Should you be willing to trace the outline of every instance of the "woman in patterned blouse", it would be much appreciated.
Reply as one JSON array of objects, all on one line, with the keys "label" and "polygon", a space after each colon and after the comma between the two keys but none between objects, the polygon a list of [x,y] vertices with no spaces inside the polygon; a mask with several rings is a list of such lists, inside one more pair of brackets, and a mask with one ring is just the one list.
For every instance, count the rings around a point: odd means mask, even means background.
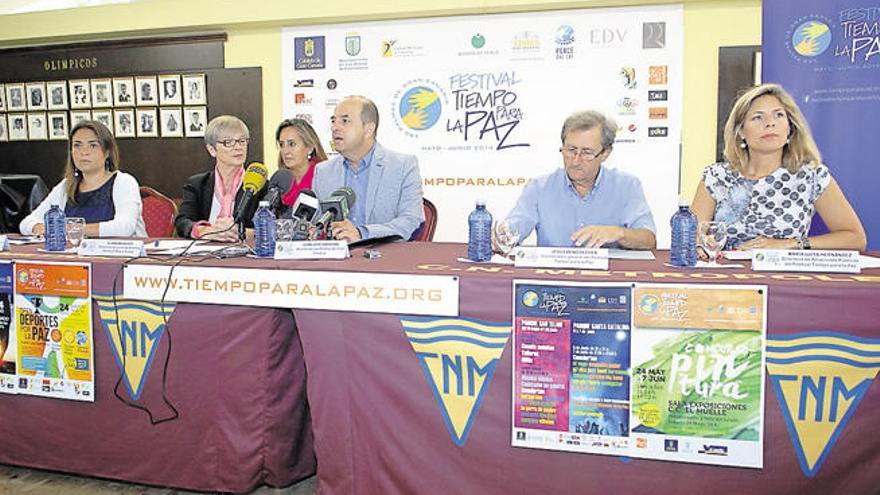
[{"label": "woman in patterned blouse", "polygon": [[[748,91],[736,101],[726,123],[724,131],[726,162],[716,163],[706,168],[691,206],[699,221],[716,220],[726,222],[728,233],[727,249],[803,249],[808,248],[865,250],[866,236],[860,220],[826,166],[821,163],[821,157],[805,119],[791,96],[778,84],[764,84]],[[825,234],[807,237],[814,212],[818,212],[830,232]]]}]

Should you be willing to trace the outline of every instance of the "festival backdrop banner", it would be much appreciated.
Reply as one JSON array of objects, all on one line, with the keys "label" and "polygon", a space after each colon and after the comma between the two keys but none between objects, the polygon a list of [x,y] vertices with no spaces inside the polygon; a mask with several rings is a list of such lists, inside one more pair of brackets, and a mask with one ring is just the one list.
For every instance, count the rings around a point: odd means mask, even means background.
[{"label": "festival backdrop banner", "polygon": [[15,267],[15,307],[18,353],[19,393],[41,396],[94,402],[94,352],[91,316],[91,266],[85,263],[42,263],[16,262]]},{"label": "festival backdrop banner", "polygon": [[17,393],[16,376],[17,339],[14,328],[15,319],[13,301],[13,263],[4,260],[0,265],[0,393]]},{"label": "festival backdrop banner", "polygon": [[781,83],[793,96],[806,117],[823,157],[823,162],[827,164],[863,223],[868,236],[868,250],[880,249],[880,205],[876,192],[880,186],[880,177],[877,173],[877,155],[869,150],[880,130],[880,122],[870,116],[880,115],[880,8],[876,1],[844,0],[777,0],[763,3],[763,38],[762,51],[763,81]]},{"label": "festival backdrop banner", "polygon": [[333,150],[329,121],[336,103],[347,95],[362,94],[376,101],[380,115],[378,139],[384,146],[418,156],[425,197],[438,205],[438,225],[435,240],[464,241],[467,235],[467,217],[477,198],[485,199],[496,218],[507,216],[527,181],[562,166],[560,131],[565,117],[577,110],[595,108],[616,119],[619,128],[613,151],[604,166],[622,169],[640,178],[655,218],[660,246],[669,246],[668,219],[675,210],[678,198],[682,93],[682,8],[678,5],[439,18],[288,28],[282,31],[284,117],[301,117],[313,123],[328,153]]},{"label": "festival backdrop banner", "polygon": [[514,281],[513,427],[512,442],[514,446],[757,468],[763,467],[763,374],[766,288],[754,286],[723,286],[602,284]]}]

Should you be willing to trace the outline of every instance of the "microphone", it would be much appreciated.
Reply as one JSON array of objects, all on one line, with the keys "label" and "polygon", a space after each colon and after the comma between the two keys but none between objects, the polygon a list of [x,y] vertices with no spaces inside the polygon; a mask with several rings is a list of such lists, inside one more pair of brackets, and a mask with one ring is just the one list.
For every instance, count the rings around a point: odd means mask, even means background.
[{"label": "microphone", "polygon": [[308,240],[310,230],[313,225],[315,220],[319,213],[319,202],[316,195],[312,189],[304,189],[300,191],[294,204],[291,209],[292,212],[291,216],[294,222],[294,228],[293,241]]},{"label": "microphone", "polygon": [[265,200],[269,202],[269,206],[270,210],[275,211],[280,205],[282,197],[292,186],[294,179],[293,174],[288,170],[282,168],[277,170],[272,176],[268,183],[268,191]]},{"label": "microphone", "polygon": [[268,172],[265,166],[261,163],[257,162],[253,162],[248,166],[243,178],[241,189],[243,193],[240,201],[234,211],[234,222],[239,225],[239,235],[240,239],[244,239],[245,229],[244,223],[246,212],[253,210],[253,203],[256,195],[266,184]]},{"label": "microphone", "polygon": [[354,191],[350,188],[346,187],[342,187],[333,192],[329,198],[320,201],[320,205],[321,215],[315,223],[317,230],[325,230],[329,227],[330,223],[347,219],[350,208],[354,205],[356,198]]},{"label": "microphone", "polygon": [[314,223],[316,217],[318,216],[320,204],[314,191],[307,188],[302,190],[301,190],[292,208],[292,217],[308,222],[310,224]]}]

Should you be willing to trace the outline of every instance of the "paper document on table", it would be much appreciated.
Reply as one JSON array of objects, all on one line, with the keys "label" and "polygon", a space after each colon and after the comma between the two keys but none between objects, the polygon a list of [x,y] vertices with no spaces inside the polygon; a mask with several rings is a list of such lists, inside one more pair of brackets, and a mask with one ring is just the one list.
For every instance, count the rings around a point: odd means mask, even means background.
[{"label": "paper document on table", "polygon": [[197,245],[205,244],[205,241],[195,240],[197,241],[189,240],[182,240],[178,239],[170,240],[158,240],[145,243],[144,248],[148,251],[158,251],[169,250],[182,249],[192,244]]},{"label": "paper document on table", "polygon": [[727,264],[715,263],[704,261],[698,260],[695,268],[706,269],[716,269],[739,268],[744,268],[744,265],[740,264]]},{"label": "paper document on table", "polygon": [[870,256],[866,255],[860,255],[859,260],[860,265],[861,269],[880,268],[880,258]]},{"label": "paper document on table", "polygon": [[227,245],[195,245],[190,248],[182,247],[175,248],[158,251],[152,251],[151,254],[164,255],[180,255],[184,253],[187,255],[194,255],[214,253],[229,249],[233,246]]},{"label": "paper document on table", "polygon": [[499,254],[493,254],[491,260],[484,262],[478,262],[462,257],[457,258],[457,261],[465,263],[486,264],[495,264],[510,265],[514,265],[514,261],[506,257]]},{"label": "paper document on table", "polygon": [[632,260],[637,260],[650,261],[656,259],[652,251],[648,250],[638,250],[616,249],[608,249],[608,255],[609,259]]},{"label": "paper document on table", "polygon": [[21,245],[36,244],[45,242],[44,237],[39,237],[34,236],[34,237],[9,238],[8,239],[9,245]]},{"label": "paper document on table", "polygon": [[742,260],[743,261],[752,259],[752,251],[728,250],[730,251],[724,251],[723,254],[724,258],[734,261]]}]

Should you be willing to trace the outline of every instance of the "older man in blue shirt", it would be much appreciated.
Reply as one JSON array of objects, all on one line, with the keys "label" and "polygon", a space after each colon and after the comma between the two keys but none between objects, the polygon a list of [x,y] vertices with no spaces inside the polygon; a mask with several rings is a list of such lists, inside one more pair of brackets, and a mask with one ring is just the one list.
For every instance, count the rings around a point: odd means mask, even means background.
[{"label": "older man in blue shirt", "polygon": [[566,119],[561,132],[562,144],[560,151],[563,157],[564,167],[550,174],[533,179],[526,186],[516,205],[507,218],[507,222],[520,233],[520,241],[536,230],[538,246],[622,247],[632,249],[652,249],[656,247],[655,226],[639,179],[620,170],[601,166],[611,153],[617,129],[616,123],[598,111],[587,110],[573,114]]}]

